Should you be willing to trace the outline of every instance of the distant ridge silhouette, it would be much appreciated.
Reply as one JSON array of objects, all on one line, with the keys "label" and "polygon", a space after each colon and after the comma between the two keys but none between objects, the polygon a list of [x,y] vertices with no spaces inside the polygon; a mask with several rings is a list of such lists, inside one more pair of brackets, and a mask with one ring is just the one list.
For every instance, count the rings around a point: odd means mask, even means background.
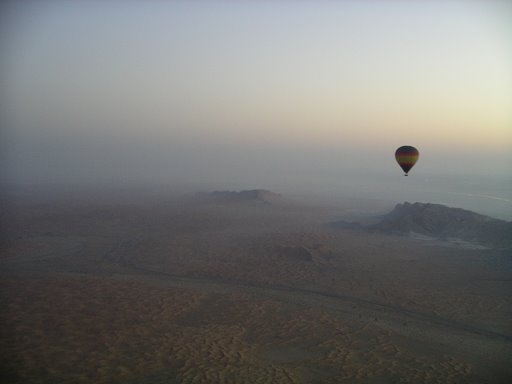
[{"label": "distant ridge silhouette", "polygon": [[401,235],[418,234],[443,240],[458,239],[490,247],[512,249],[512,222],[497,219],[459,208],[454,208],[439,204],[423,203],[412,203],[406,202],[401,204],[397,204],[391,212],[381,217],[379,222],[375,224],[364,226],[360,224],[341,221],[331,223],[332,227],[355,230],[360,229],[385,233]]},{"label": "distant ridge silhouette", "polygon": [[278,202],[282,199],[281,195],[267,190],[261,189],[255,189],[251,190],[231,191],[214,191],[208,195],[218,201],[227,202],[249,202],[253,201],[262,202],[270,204]]}]

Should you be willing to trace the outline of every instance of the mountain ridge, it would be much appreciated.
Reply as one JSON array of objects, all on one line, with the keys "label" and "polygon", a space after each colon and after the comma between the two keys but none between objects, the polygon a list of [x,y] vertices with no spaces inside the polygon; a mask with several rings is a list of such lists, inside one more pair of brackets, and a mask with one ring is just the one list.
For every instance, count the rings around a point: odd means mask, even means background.
[{"label": "mountain ridge", "polygon": [[228,202],[260,202],[270,204],[278,202],[282,199],[282,195],[263,189],[254,189],[250,190],[230,191],[229,190],[221,191],[213,191],[207,195],[217,201]]},{"label": "mountain ridge", "polygon": [[459,239],[464,241],[481,245],[507,249],[512,249],[512,222],[497,219],[459,208],[454,208],[439,204],[414,202],[416,203],[405,202],[396,205],[392,211],[380,217],[377,223],[369,225],[362,225],[358,223],[340,221],[332,223],[334,227],[343,229],[362,230],[399,235],[409,235],[414,234],[444,240]]}]

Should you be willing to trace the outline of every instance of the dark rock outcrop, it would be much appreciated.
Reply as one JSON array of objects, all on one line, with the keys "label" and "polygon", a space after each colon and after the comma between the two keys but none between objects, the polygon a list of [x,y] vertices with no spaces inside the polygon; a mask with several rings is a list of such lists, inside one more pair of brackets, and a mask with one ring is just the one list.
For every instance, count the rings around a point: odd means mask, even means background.
[{"label": "dark rock outcrop", "polygon": [[215,191],[209,194],[210,197],[218,201],[227,202],[249,202],[253,201],[268,203],[273,203],[277,202],[281,199],[281,195],[272,192],[267,190],[259,189],[255,189],[253,190],[231,191]]},{"label": "dark rock outcrop", "polygon": [[313,259],[313,255],[310,250],[305,247],[301,246],[279,246],[275,248],[275,250],[279,256],[284,257],[292,261],[302,261],[311,262]]},{"label": "dark rock outcrop", "polygon": [[459,208],[453,208],[439,204],[423,203],[406,203],[396,205],[394,209],[389,213],[377,218],[374,224],[363,224],[355,222],[339,221],[332,222],[328,224],[332,229],[358,230],[399,235],[418,235],[441,240],[446,240],[457,243],[458,240],[475,245],[500,249],[512,249],[512,222],[497,219]]},{"label": "dark rock outcrop", "polygon": [[462,209],[448,207],[440,204],[420,203],[410,203],[406,202],[397,206],[388,214],[384,215],[379,223],[366,227],[367,230],[396,234],[406,234],[415,233],[441,239],[450,239],[454,238],[500,248],[512,248],[512,222],[503,221]]}]

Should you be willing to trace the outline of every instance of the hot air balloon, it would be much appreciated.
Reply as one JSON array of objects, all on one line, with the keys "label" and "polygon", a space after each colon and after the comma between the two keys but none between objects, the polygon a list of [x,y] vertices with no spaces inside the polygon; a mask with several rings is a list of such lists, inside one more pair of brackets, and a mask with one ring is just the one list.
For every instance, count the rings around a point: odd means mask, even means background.
[{"label": "hot air balloon", "polygon": [[419,154],[418,150],[414,147],[410,146],[401,146],[396,150],[395,154],[395,158],[398,163],[405,173],[405,176],[408,176],[408,173],[415,164],[419,158]]}]

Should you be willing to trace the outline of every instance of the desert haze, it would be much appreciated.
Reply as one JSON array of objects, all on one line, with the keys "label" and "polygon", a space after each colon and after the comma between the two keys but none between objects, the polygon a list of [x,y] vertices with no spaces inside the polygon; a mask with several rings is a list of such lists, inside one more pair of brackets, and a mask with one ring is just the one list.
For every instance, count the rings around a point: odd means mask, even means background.
[{"label": "desert haze", "polygon": [[3,383],[474,383],[509,383],[512,376],[512,299],[511,223],[440,205],[403,203],[395,207],[374,200],[330,201],[303,200],[263,190],[250,190],[174,195],[163,193],[110,196],[54,197],[28,194],[4,197],[2,212],[1,279],[1,378]]},{"label": "desert haze", "polygon": [[512,43],[512,0],[388,1],[222,1],[81,1],[0,1],[0,383],[34,384],[79,383],[127,384],[330,383],[512,383]]}]

